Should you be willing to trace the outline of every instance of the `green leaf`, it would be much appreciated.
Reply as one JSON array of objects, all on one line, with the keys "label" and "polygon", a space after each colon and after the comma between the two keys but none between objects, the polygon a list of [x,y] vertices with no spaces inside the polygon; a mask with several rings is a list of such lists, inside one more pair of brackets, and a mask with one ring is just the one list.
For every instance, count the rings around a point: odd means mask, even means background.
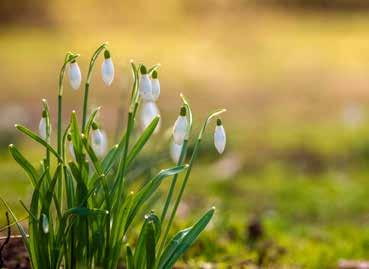
[{"label": "green leaf", "polygon": [[205,228],[213,216],[216,208],[211,208],[208,212],[204,214],[196,224],[190,228],[182,231],[177,234],[171,241],[168,246],[164,251],[160,258],[158,269],[171,269],[175,263],[183,254],[194,242]]},{"label": "green leaf", "polygon": [[82,163],[84,161],[83,150],[80,133],[77,120],[76,113],[77,112],[73,111],[71,117],[71,133],[72,141],[74,149],[75,156],[78,163]]},{"label": "green leaf", "polygon": [[[155,253],[156,237],[155,232],[158,232],[157,226],[154,222],[158,222],[158,217],[152,212],[148,213],[150,214],[145,215],[145,220],[140,232],[140,233],[135,250],[134,255],[134,263],[136,268],[144,268],[146,264],[146,269],[152,269],[155,264]],[[160,223],[159,225],[159,231],[160,229]]]},{"label": "green leaf", "polygon": [[156,249],[155,251],[156,242],[155,225],[153,221],[149,221],[147,227],[147,233],[145,242],[146,252],[146,268],[149,269],[153,269],[155,265],[155,258]]},{"label": "green leaf", "polygon": [[133,256],[131,248],[127,244],[126,251],[126,259],[127,259],[126,261],[127,269],[135,269],[134,264]]},{"label": "green leaf", "polygon": [[9,150],[12,156],[15,160],[25,171],[30,178],[33,186],[36,186],[37,182],[37,178],[38,178],[36,170],[31,164],[31,163],[26,160],[26,159],[18,150],[12,143],[10,146],[9,144]]},{"label": "green leaf", "polygon": [[63,161],[61,157],[52,147],[50,144],[49,144],[43,139],[33,132],[27,128],[21,125],[16,124],[15,127],[20,131],[28,136],[35,141],[42,145],[47,149],[61,162]]},{"label": "green leaf", "polygon": [[160,119],[160,116],[156,116],[143,132],[140,137],[136,142],[132,148],[127,158],[127,166],[130,164],[139,153],[142,149],[151,136],[155,130]]},{"label": "green leaf", "polygon": [[144,186],[136,195],[133,201],[132,208],[130,213],[126,224],[125,231],[127,230],[129,225],[130,225],[138,211],[144,202],[148,200],[150,197],[157,189],[160,185],[162,181],[165,177],[171,176],[179,173],[185,170],[189,166],[185,165],[180,165],[182,166],[177,166],[172,168],[160,171],[158,175],[157,175]]}]

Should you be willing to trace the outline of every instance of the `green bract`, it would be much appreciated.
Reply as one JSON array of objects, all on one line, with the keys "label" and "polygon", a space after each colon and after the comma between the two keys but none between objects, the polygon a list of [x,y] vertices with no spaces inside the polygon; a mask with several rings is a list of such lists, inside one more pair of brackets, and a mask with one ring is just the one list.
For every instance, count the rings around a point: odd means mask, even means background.
[{"label": "green bract", "polygon": [[[203,134],[210,120],[225,110],[216,111],[207,118],[194,144],[192,155],[187,158],[187,149],[190,142],[192,125],[192,113],[190,105],[182,95],[183,109],[189,123],[187,133],[177,165],[171,168],[162,170],[149,180],[136,192],[129,192],[127,181],[127,175],[133,163],[152,136],[159,122],[159,116],[155,117],[142,133],[137,137],[133,135],[138,108],[141,102],[138,92],[141,73],[155,74],[159,64],[149,68],[131,62],[133,82],[126,127],[117,144],[111,148],[103,158],[98,158],[90,142],[90,133],[96,124],[95,119],[100,108],[96,108],[87,116],[88,98],[92,73],[97,58],[103,51],[107,54],[107,42],[96,50],[91,59],[86,80],[81,125],[77,119],[76,112],[72,112],[67,128],[63,129],[62,114],[63,82],[66,65],[77,58],[79,54],[67,53],[59,75],[57,133],[56,146],[51,143],[51,131],[49,110],[46,100],[43,100],[42,112],[46,119],[46,138],[42,138],[24,126],[16,125],[17,129],[42,146],[45,154],[40,167],[34,167],[13,144],[9,146],[10,153],[25,171],[34,187],[30,205],[26,209],[28,213],[28,235],[6,202],[1,199],[11,214],[22,236],[29,255],[32,267],[44,269],[55,268],[117,268],[119,261],[123,259],[129,269],[153,268],[158,269],[168,269],[173,267],[175,263],[194,242],[210,221],[214,213],[214,207],[205,213],[193,226],[180,231],[172,238],[168,238],[169,233],[198,152]],[[153,212],[143,212],[149,206],[148,201],[157,191],[163,181],[172,178],[170,188],[160,218]],[[131,227],[138,224],[141,229],[138,239],[132,243],[130,235]],[[73,147],[73,160],[69,161],[67,157],[69,142]],[[177,177],[184,172],[184,178],[180,186],[177,186]],[[178,197],[174,196],[176,187],[179,187]],[[173,202],[173,210],[168,210]],[[184,164],[186,159],[190,160],[188,164]]]}]

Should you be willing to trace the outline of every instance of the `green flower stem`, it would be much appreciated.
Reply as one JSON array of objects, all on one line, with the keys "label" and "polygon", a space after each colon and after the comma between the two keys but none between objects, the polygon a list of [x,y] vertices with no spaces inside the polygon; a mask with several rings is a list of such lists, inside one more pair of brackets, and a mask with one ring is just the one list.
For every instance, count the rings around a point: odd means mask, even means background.
[{"label": "green flower stem", "polygon": [[[188,143],[192,128],[192,124],[193,120],[191,107],[190,106],[187,100],[181,92],[180,96],[186,109],[189,123],[187,128],[186,135],[181,151],[180,157],[178,162],[178,166],[179,165],[183,164],[185,160],[187,155],[187,151]],[[172,198],[175,187],[177,180],[178,174],[175,174],[173,178],[163,210],[161,217],[161,224],[164,221]]]},{"label": "green flower stem", "polygon": [[90,83],[92,75],[92,72],[96,63],[96,60],[100,53],[105,50],[107,46],[107,42],[105,42],[99,47],[97,49],[91,58],[87,75],[86,80],[84,94],[83,108],[82,123],[82,131],[84,134],[85,130],[86,120],[87,116],[88,100],[89,91]]},{"label": "green flower stem", "polygon": [[[58,92],[58,110],[57,131],[57,152],[60,157],[61,155],[61,157],[64,162],[64,159],[62,155],[62,106],[63,86],[63,82],[65,74],[65,72],[67,64],[71,62],[76,59],[80,55],[69,52],[68,52],[65,57],[63,66],[62,67],[59,75]],[[60,179],[57,186],[56,198],[62,203],[62,197],[63,181],[62,179],[63,173],[62,169],[60,169]]]},{"label": "green flower stem", "polygon": [[227,110],[223,109],[209,115],[205,122],[204,123],[202,129],[201,129],[196,142],[194,146],[194,149],[190,160],[188,169],[187,170],[180,189],[178,196],[176,200],[168,223],[164,232],[164,235],[159,247],[158,254],[159,257],[162,251],[162,250],[165,245],[169,231],[170,228],[172,224],[178,208],[179,204],[181,200],[188,181],[193,165],[195,159],[196,159],[199,149],[199,148],[202,138],[207,126],[211,119]]},{"label": "green flower stem", "polygon": [[[162,214],[160,220],[162,224],[164,222],[169,206],[170,202],[171,202],[174,191],[178,176],[178,174],[177,174],[173,176],[173,178],[171,184],[166,201],[163,209]],[[187,152],[188,140],[184,140],[184,141],[181,152],[180,157],[177,163],[178,166],[183,164],[185,159],[185,157]]]}]

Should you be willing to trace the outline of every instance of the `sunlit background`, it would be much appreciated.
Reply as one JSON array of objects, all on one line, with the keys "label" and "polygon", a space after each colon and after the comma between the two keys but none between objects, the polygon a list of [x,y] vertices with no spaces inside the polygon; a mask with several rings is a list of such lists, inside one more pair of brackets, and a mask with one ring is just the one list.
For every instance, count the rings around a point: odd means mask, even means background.
[{"label": "sunlit background", "polygon": [[[16,132],[13,123],[22,123],[36,131],[41,114],[41,98],[47,98],[55,119],[58,74],[67,51],[81,53],[79,63],[84,77],[92,53],[103,41],[108,41],[116,71],[116,77],[111,87],[105,87],[100,76],[100,58],[90,93],[92,106],[102,105],[101,124],[108,132],[112,146],[117,127],[126,120],[118,116],[118,107],[127,105],[131,85],[130,60],[151,65],[161,63],[159,75],[162,89],[159,105],[162,117],[162,130],[154,140],[165,143],[165,132],[177,117],[181,101],[178,93],[183,92],[192,103],[197,128],[209,112],[224,107],[228,110],[223,118],[228,140],[226,152],[219,157],[212,145],[213,124],[207,133],[200,161],[196,166],[177,219],[177,225],[183,226],[214,204],[218,209],[213,224],[182,261],[192,268],[211,268],[231,265],[235,267],[263,265],[272,268],[331,268],[345,266],[345,262],[369,259],[369,110],[369,2],[362,0],[277,0],[199,1],[195,0],[129,1],[94,1],[1,0],[0,5],[0,144],[1,196],[11,203],[21,217],[26,214],[18,200],[29,201],[32,189],[26,176],[8,154],[6,145],[14,143],[37,164],[43,150]],[[74,108],[80,116],[82,108],[83,90],[75,91],[65,82],[65,121]],[[149,154],[155,158],[156,149]]]}]

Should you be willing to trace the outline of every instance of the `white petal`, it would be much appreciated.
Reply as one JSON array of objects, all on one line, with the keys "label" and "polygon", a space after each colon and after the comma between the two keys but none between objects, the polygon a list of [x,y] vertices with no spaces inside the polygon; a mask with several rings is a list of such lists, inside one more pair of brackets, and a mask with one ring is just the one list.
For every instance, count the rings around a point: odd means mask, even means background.
[{"label": "white petal", "polygon": [[[145,129],[152,121],[156,116],[160,115],[160,112],[157,106],[154,102],[144,102],[143,107],[141,113],[141,125],[142,129]],[[159,122],[154,132],[155,133],[157,133],[159,131],[161,123],[161,120],[159,120]]]},{"label": "white petal", "polygon": [[140,86],[139,93],[141,97],[144,101],[153,101],[152,90],[152,84],[151,80],[147,74],[142,74],[140,80]]},{"label": "white petal", "polygon": [[49,222],[47,216],[44,214],[41,215],[42,219],[42,228],[44,233],[47,234],[49,233]]},{"label": "white petal", "polygon": [[179,145],[173,142],[172,142],[170,146],[170,155],[174,163],[178,163],[182,149],[183,145]]},{"label": "white petal", "polygon": [[71,63],[69,69],[69,79],[71,87],[76,90],[80,87],[81,83],[81,72],[79,67],[77,63],[78,62],[73,62],[75,63]]},{"label": "white petal", "polygon": [[100,130],[101,129],[98,129],[92,132],[92,141],[91,145],[95,152],[97,156],[101,158],[102,157],[104,156],[107,150],[107,137],[105,132]]},{"label": "white petal", "polygon": [[39,133],[40,137],[44,139],[45,141],[47,138],[47,129],[46,118],[42,117],[39,123]]},{"label": "white petal", "polygon": [[175,143],[179,145],[183,144],[186,135],[187,129],[187,120],[186,116],[179,116],[176,121],[173,128],[173,138]]},{"label": "white petal", "polygon": [[159,79],[153,79],[152,82],[152,92],[153,100],[155,101],[159,98],[160,94],[160,84]]},{"label": "white petal", "polygon": [[76,158],[74,149],[73,144],[71,141],[69,144],[69,150],[70,154],[75,161]]},{"label": "white petal", "polygon": [[102,78],[104,82],[107,86],[110,86],[113,81],[114,77],[114,72],[115,74],[114,67],[111,57],[103,61],[101,69],[102,74]]},{"label": "white petal", "polygon": [[217,150],[220,154],[224,152],[225,147],[226,143],[226,134],[223,126],[222,125],[218,125],[215,127],[214,138],[214,143]]}]

